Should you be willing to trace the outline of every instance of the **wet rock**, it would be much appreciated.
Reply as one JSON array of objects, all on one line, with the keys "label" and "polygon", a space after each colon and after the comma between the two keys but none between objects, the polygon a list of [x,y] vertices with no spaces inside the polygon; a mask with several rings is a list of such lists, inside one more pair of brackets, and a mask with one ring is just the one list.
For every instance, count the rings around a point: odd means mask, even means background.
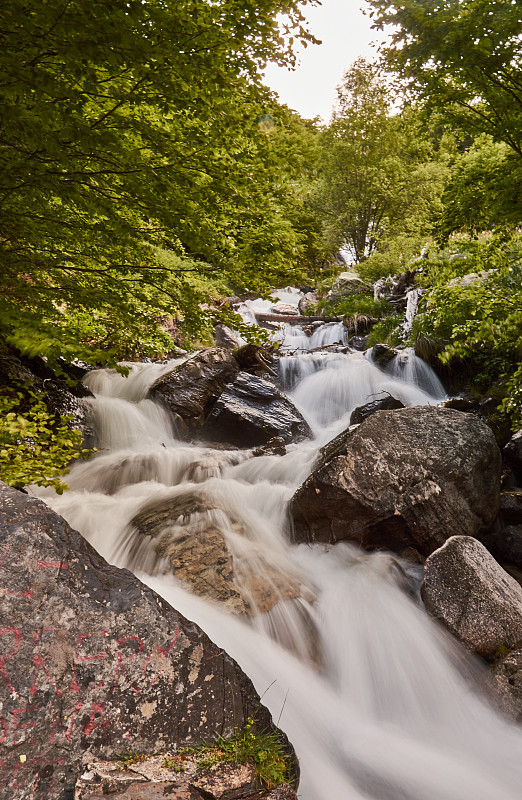
[{"label": "wet rock", "polygon": [[355,350],[362,352],[367,349],[369,336],[365,335],[366,336],[351,336],[348,342],[349,346]]},{"label": "wet rock", "polygon": [[512,489],[507,491],[502,491],[500,498],[500,512],[503,522],[507,524],[518,525],[522,525],[522,489]]},{"label": "wet rock", "polygon": [[239,365],[230,351],[221,347],[205,349],[158,379],[149,390],[151,398],[161,402],[169,408],[173,414],[182,419],[191,434],[199,430],[227,384],[233,382],[239,371]]},{"label": "wet rock", "polygon": [[268,348],[252,344],[246,344],[234,351],[234,357],[238,363],[241,371],[259,375],[266,373],[275,374],[270,365],[273,360],[272,354]]},{"label": "wet rock", "polygon": [[514,722],[522,722],[522,649],[518,649],[505,655],[495,662],[491,670],[494,678],[495,686],[503,701],[502,705],[503,709]]},{"label": "wet rock", "polygon": [[234,538],[247,536],[244,523],[202,490],[181,493],[174,497],[147,504],[131,521],[130,526],[138,534],[130,546],[137,565],[143,564],[151,547],[156,555],[156,569],[164,561],[175,576],[190,591],[199,596],[218,602],[231,613],[240,614],[266,613],[281,601],[304,599],[312,603],[314,595],[296,576],[270,562],[259,552],[252,558],[234,546]]},{"label": "wet rock", "polygon": [[232,385],[228,386],[216,403],[201,430],[201,436],[208,441],[226,442],[232,445],[251,448],[261,446],[274,437],[281,437],[286,443],[299,441],[311,437],[312,433],[307,423],[291,401],[280,392],[270,381],[241,372]]},{"label": "wet rock", "polygon": [[483,657],[495,657],[504,649],[511,649],[522,645],[522,588],[495,560],[479,541],[469,536],[453,536],[426,560],[421,592],[427,611],[438,620],[467,647]]},{"label": "wet rock", "polygon": [[286,447],[284,439],[279,436],[271,438],[266,444],[261,447],[254,450],[252,454],[255,457],[269,455],[286,455]]},{"label": "wet rock", "polygon": [[298,305],[298,310],[301,315],[305,315],[312,309],[316,306],[319,300],[316,290],[312,290],[303,295],[300,299]]},{"label": "wet rock", "polygon": [[506,464],[513,469],[519,481],[522,481],[522,430],[515,433],[504,447],[502,451]]},{"label": "wet rock", "polygon": [[222,323],[219,323],[215,325],[213,332],[213,336],[216,346],[226,348],[224,349],[233,350],[241,346],[239,338],[232,329]]},{"label": "wet rock", "polygon": [[0,634],[1,673],[0,678],[0,730],[1,787],[7,797],[26,800],[41,796],[49,800],[61,800],[72,795],[83,757],[114,758],[123,751],[150,753],[202,742],[218,733],[228,736],[253,713],[261,729],[272,724],[251,684],[233,660],[211,642],[205,634],[127,572],[108,565],[77,532],[41,501],[0,484],[0,596],[2,627]]},{"label": "wet rock", "polygon": [[488,548],[496,559],[500,561],[515,566],[517,569],[522,570],[522,525],[508,525],[495,531],[488,539]]},{"label": "wet rock", "polygon": [[372,349],[372,360],[377,366],[384,367],[397,356],[400,351],[387,345],[378,343]]},{"label": "wet rock", "polygon": [[291,504],[295,540],[299,542],[352,540],[369,549],[383,547],[401,552],[408,546],[427,556],[453,534],[479,536],[490,528],[499,508],[501,458],[491,429],[475,417],[455,411],[430,407],[415,407],[388,411],[379,411],[366,419],[356,429],[350,428],[324,447],[310,476],[294,495]]},{"label": "wet rock", "polygon": [[391,410],[405,407],[401,401],[386,393],[386,396],[365,404],[355,409],[352,413],[350,419],[350,425],[360,424],[368,417],[377,411],[382,410]]}]

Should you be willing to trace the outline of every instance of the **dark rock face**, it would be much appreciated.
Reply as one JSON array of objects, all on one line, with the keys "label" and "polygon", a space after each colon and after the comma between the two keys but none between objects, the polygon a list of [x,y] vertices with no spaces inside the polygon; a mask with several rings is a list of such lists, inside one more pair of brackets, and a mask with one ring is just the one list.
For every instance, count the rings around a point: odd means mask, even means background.
[{"label": "dark rock face", "polygon": [[522,489],[514,489],[501,492],[500,501],[500,512],[502,520],[507,524],[520,525],[522,524]]},{"label": "dark rock face", "polygon": [[401,552],[410,546],[427,556],[452,535],[478,535],[487,530],[495,518],[499,505],[501,457],[492,431],[475,417],[455,411],[430,407],[415,407],[388,411],[379,411],[368,418],[356,429],[346,431],[324,447],[318,462],[310,476],[294,495],[291,505],[295,540],[335,542],[344,539],[352,540],[369,549],[383,547]]},{"label": "dark rock face", "polygon": [[127,572],[108,565],[77,532],[43,503],[0,483],[0,573],[1,577],[0,678],[0,787],[2,798],[61,800],[71,797],[84,754],[109,759],[124,751],[149,753],[198,743],[218,733],[228,736],[254,712],[261,728],[272,725],[251,684],[234,661],[212,643],[205,634]]},{"label": "dark rock face", "polygon": [[522,570],[522,525],[509,525],[499,530],[496,530],[488,540],[488,547],[496,559],[514,566],[519,570]]},{"label": "dark rock face", "polygon": [[216,403],[201,430],[201,436],[210,441],[226,442],[232,445],[242,447],[257,447],[265,444],[274,437],[281,437],[285,443],[297,442],[313,435],[309,426],[295,406],[270,381],[241,372],[233,384],[226,389]]},{"label": "dark rock face", "polygon": [[397,356],[400,351],[387,345],[378,343],[372,349],[372,360],[378,367],[385,367]]},{"label": "dark rock face", "polygon": [[427,610],[464,644],[479,655],[492,658],[504,649],[522,645],[522,588],[494,559],[478,540],[467,536],[454,536],[428,558],[425,565],[424,576],[421,592]]},{"label": "dark rock face", "polygon": [[157,380],[150,389],[150,397],[165,404],[176,417],[181,419],[187,427],[188,433],[194,433],[200,428],[227,384],[233,382],[239,371],[239,365],[230,351],[221,347],[214,347],[202,351]]},{"label": "dark rock face", "polygon": [[350,419],[350,425],[360,424],[368,417],[377,411],[382,410],[392,410],[406,407],[401,401],[388,394],[384,397],[365,404],[355,409],[352,413]]},{"label": "dark rock face", "polygon": [[492,668],[492,672],[497,690],[505,701],[503,704],[504,709],[515,722],[522,722],[522,649],[517,649],[497,661]]},{"label": "dark rock face", "polygon": [[506,462],[514,471],[519,479],[522,479],[522,430],[515,433],[504,447],[502,452]]}]

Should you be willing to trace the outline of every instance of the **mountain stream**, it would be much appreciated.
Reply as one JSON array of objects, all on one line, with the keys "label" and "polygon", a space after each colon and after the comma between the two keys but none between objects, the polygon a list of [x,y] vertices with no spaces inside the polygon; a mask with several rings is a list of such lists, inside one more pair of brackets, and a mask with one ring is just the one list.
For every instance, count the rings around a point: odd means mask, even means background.
[{"label": "mountain stream", "polygon": [[[180,442],[168,413],[146,397],[149,386],[173,364],[131,364],[129,378],[105,369],[89,373],[85,381],[96,397],[92,402],[99,452],[89,461],[74,466],[67,480],[71,490],[60,496],[48,489],[33,490],[83,534],[109,562],[129,568],[184,615],[198,623],[214,641],[238,661],[296,749],[301,768],[300,798],[307,800],[519,800],[522,796],[522,737],[520,729],[499,716],[477,690],[474,664],[427,617],[418,598],[419,568],[384,552],[369,554],[343,542],[332,547],[291,545],[288,534],[287,505],[294,491],[309,474],[319,447],[347,427],[352,409],[387,391],[409,406],[439,402],[445,392],[429,369],[409,351],[385,373],[358,352],[310,352],[312,339],[299,328],[288,326],[282,334],[281,384],[312,427],[316,439],[287,447],[287,455],[252,457],[250,451],[219,450]],[[219,526],[239,563],[259,580],[273,580],[265,565],[276,568],[307,589],[296,599],[283,598],[267,612],[241,618],[185,590],[147,545],[131,548],[129,522],[144,505],[196,490],[209,498],[213,523]],[[344,333],[336,323],[316,330],[313,348],[343,339]]]}]

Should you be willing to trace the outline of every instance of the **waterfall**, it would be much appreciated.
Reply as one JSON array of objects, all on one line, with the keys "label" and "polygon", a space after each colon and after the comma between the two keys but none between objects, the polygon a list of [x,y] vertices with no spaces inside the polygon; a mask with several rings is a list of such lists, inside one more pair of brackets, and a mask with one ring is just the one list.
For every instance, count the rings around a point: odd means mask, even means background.
[{"label": "waterfall", "polygon": [[[315,439],[287,447],[287,455],[254,457],[250,451],[220,450],[180,442],[166,412],[147,398],[147,389],[169,365],[129,365],[129,378],[112,371],[95,371],[88,376],[100,450],[90,461],[73,466],[68,482],[71,490],[58,497],[49,487],[31,490],[61,514],[111,563],[134,569],[138,576],[187,617],[195,621],[244,668],[276,721],[295,745],[301,767],[300,797],[306,800],[511,800],[520,798],[522,737],[520,730],[497,715],[478,691],[475,666],[426,615],[418,599],[419,576],[415,568],[390,553],[367,553],[343,542],[333,547],[291,545],[288,536],[287,505],[294,491],[310,472],[320,446],[347,426],[353,408],[388,391],[409,406],[439,401],[442,388],[395,365],[388,373],[357,353],[309,353],[281,358],[281,379],[314,431]],[[230,549],[248,613],[239,618],[209,598],[196,597],[169,572],[161,535],[145,536],[137,548],[136,518],[152,504],[184,503],[189,496],[199,501],[169,524],[167,533],[175,543],[181,529],[191,532],[218,531]],[[267,593],[271,599],[269,608],[262,608]],[[417,363],[410,352],[408,365]]]}]

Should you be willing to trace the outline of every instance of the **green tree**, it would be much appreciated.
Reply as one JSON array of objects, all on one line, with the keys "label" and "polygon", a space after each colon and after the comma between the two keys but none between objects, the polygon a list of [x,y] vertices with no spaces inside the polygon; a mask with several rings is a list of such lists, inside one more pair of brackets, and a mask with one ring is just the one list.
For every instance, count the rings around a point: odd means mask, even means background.
[{"label": "green tree", "polygon": [[[280,35],[276,14],[285,11],[289,33],[308,42],[313,39],[304,29],[299,0],[265,0],[254,5],[244,0],[130,0],[91,0],[13,0],[0,11],[0,317],[5,336],[28,351],[65,355],[88,355],[96,344],[100,358],[118,352],[118,330],[137,343],[159,313],[181,310],[188,325],[198,326],[201,316],[191,274],[199,273],[225,277],[255,285],[260,262],[249,265],[256,215],[269,214],[264,219],[267,237],[279,230],[282,242],[263,254],[265,272],[281,273],[282,253],[296,252],[286,271],[295,266],[301,254],[301,236],[284,215],[300,205],[290,190],[290,172],[281,161],[266,162],[275,152],[259,122],[267,112],[277,117],[278,111],[268,91],[261,85],[260,71],[268,59],[292,64],[291,38]],[[177,257],[167,262],[157,257],[161,248]],[[269,198],[259,208],[259,185]]]},{"label": "green tree", "polygon": [[522,153],[522,13],[520,3],[509,0],[411,0],[393,4],[386,0],[369,0],[376,27],[393,26],[390,43],[384,50],[384,57],[390,69],[395,70],[406,83],[413,96],[422,100],[430,110],[434,110],[455,128],[467,132],[491,134],[496,141],[503,141],[520,157]]},{"label": "green tree", "polygon": [[504,142],[495,142],[491,137],[484,134],[476,139],[470,148],[456,160],[442,198],[443,209],[437,225],[437,230],[441,240],[447,240],[451,234],[460,231],[474,235],[486,231],[516,226],[522,218],[522,162]]},{"label": "green tree", "polygon": [[325,234],[331,248],[347,247],[356,263],[364,261],[377,250],[386,248],[394,237],[414,237],[416,248],[429,231],[436,211],[445,173],[444,164],[432,161],[430,141],[422,134],[414,111],[392,114],[390,94],[375,65],[359,59],[345,75],[339,90],[338,107],[322,141],[322,179],[318,197],[328,213]]}]

